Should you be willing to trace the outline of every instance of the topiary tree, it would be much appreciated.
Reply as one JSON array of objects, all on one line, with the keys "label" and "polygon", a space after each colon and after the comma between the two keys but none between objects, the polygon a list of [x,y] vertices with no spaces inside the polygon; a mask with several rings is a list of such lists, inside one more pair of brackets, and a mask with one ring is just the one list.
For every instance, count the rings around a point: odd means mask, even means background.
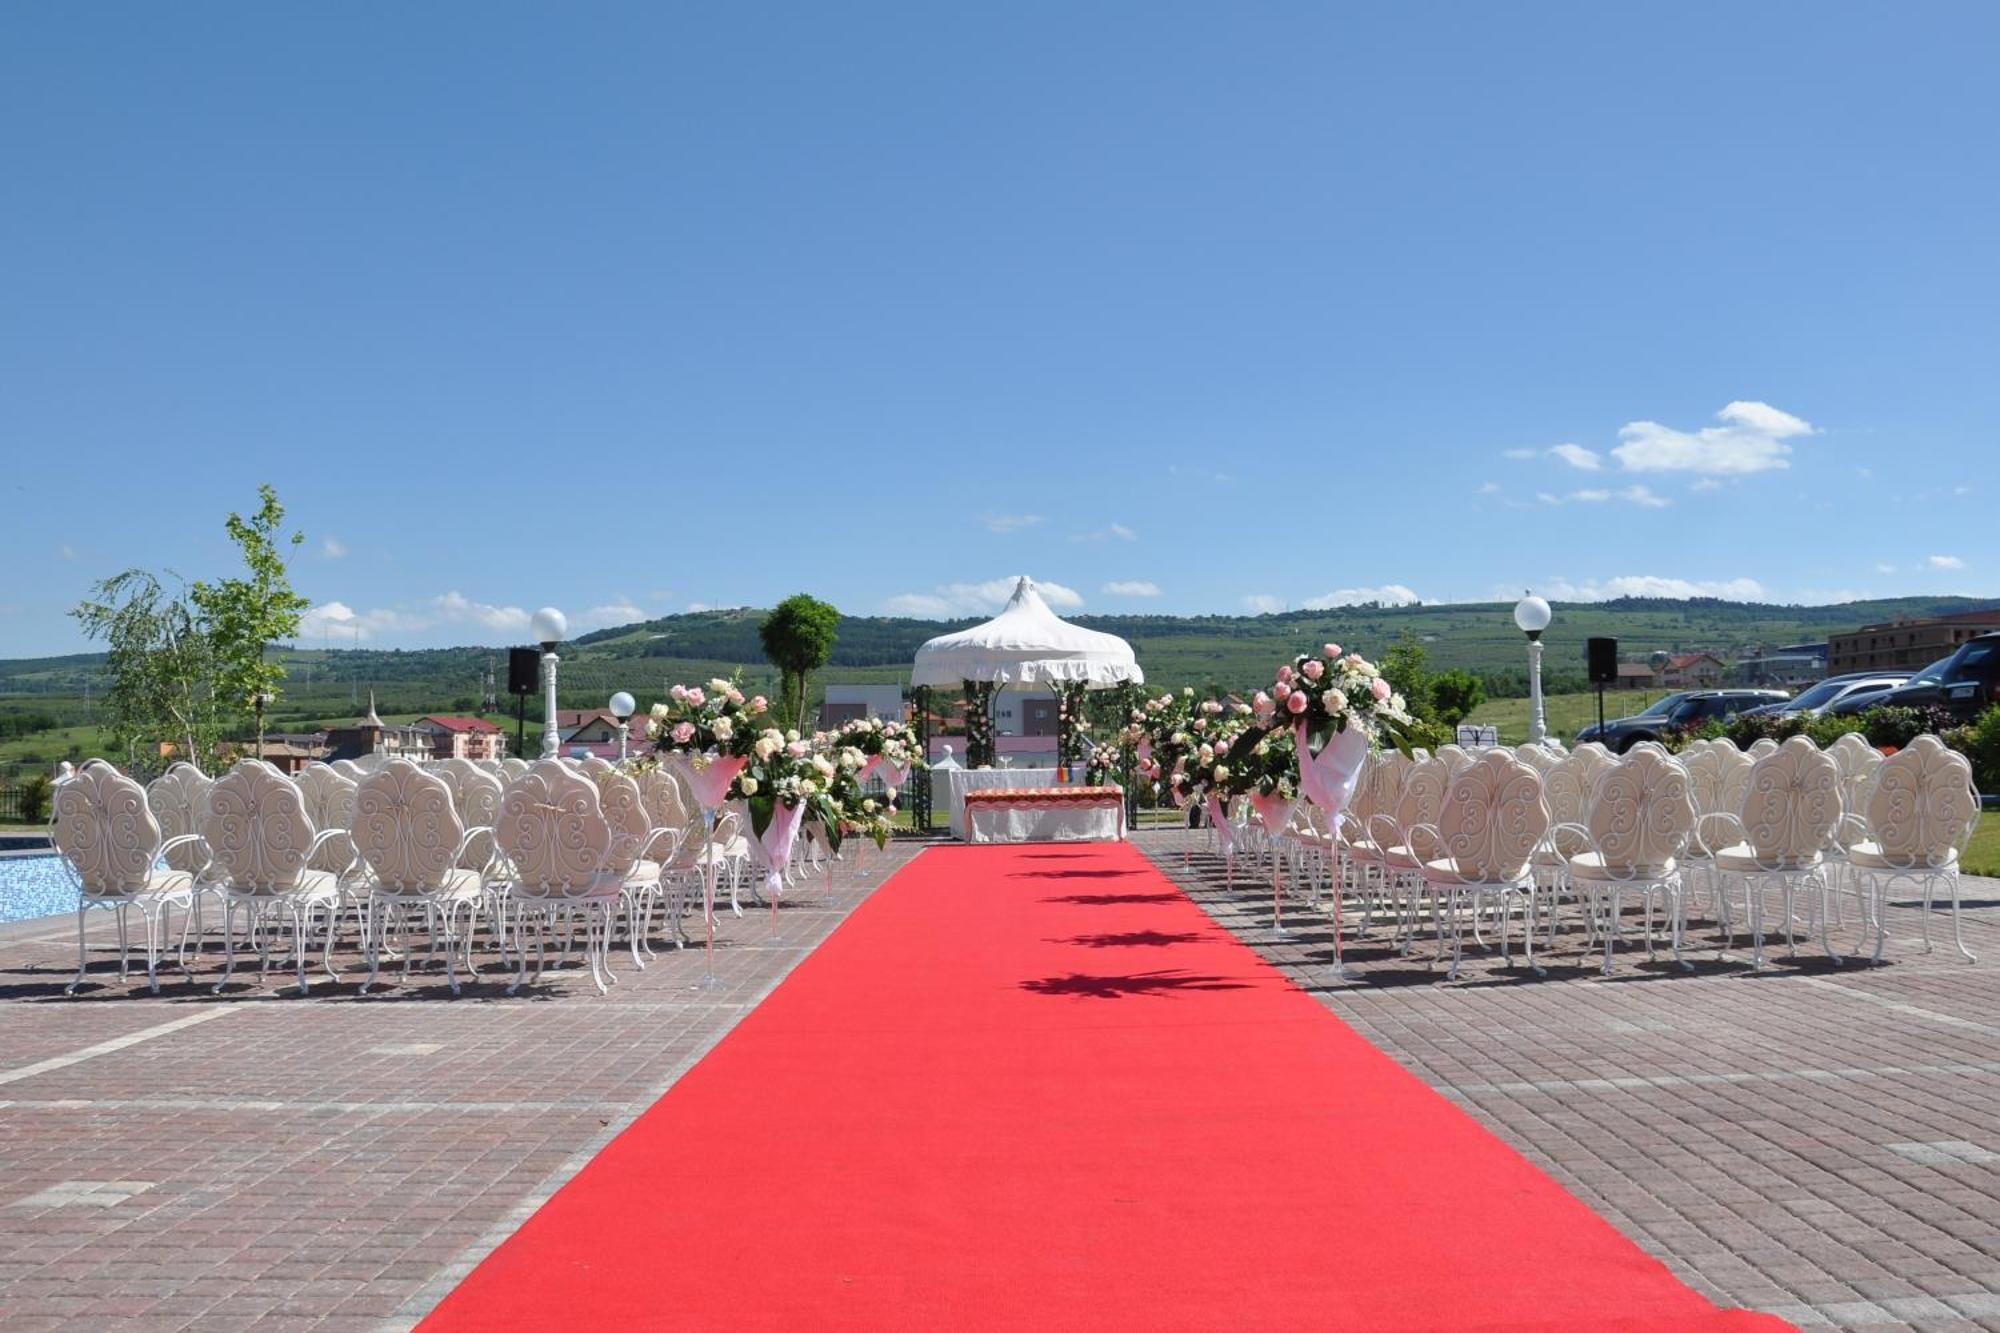
[{"label": "topiary tree", "polygon": [[791,726],[803,729],[810,675],[828,662],[837,634],[839,614],[835,607],[801,592],[780,602],[759,626],[760,642],[767,657],[780,671],[780,716]]},{"label": "topiary tree", "polygon": [[1478,676],[1462,669],[1453,669],[1438,673],[1429,679],[1430,700],[1436,711],[1437,720],[1445,726],[1454,727],[1462,721],[1485,700],[1485,684]]}]

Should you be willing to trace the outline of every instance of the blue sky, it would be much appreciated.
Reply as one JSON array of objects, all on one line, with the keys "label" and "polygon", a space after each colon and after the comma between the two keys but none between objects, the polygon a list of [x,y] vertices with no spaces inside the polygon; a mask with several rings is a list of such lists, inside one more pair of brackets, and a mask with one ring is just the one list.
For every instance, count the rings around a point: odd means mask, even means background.
[{"label": "blue sky", "polygon": [[8,461],[10,557],[0,569],[0,656],[84,649],[65,611],[95,579],[135,563],[201,576],[229,568],[221,517],[271,480],[310,539],[294,569],[320,637],[392,645],[520,641],[527,609],[553,602],[582,626],[811,590],[853,613],[979,611],[1028,571],[1091,611],[1228,612],[1384,595],[1460,601],[1528,586],[1563,597],[1655,589],[1821,602],[1861,594],[2000,593],[2000,244],[1999,8],[1990,4],[1177,5],[1147,4],[632,6],[12,6],[1,20],[0,435]]}]

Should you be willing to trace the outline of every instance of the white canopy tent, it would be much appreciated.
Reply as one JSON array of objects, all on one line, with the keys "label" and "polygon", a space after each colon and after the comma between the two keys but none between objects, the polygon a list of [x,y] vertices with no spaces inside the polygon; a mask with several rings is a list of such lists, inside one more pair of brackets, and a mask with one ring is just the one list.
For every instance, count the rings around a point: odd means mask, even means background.
[{"label": "white canopy tent", "polygon": [[912,674],[913,686],[956,686],[965,681],[992,683],[999,687],[1053,686],[1082,681],[1088,688],[1107,688],[1126,683],[1143,684],[1144,675],[1129,644],[1117,636],[1076,626],[1060,618],[1047,606],[1030,577],[1021,576],[1004,610],[988,622],[928,640],[916,652]]}]

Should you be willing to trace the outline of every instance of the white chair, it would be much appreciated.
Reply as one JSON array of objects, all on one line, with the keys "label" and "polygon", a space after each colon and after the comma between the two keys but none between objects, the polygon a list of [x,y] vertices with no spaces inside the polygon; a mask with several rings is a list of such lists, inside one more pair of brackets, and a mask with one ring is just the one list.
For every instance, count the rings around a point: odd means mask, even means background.
[{"label": "white chair", "polygon": [[[547,933],[559,920],[565,928],[565,954],[570,929],[580,916],[586,929],[586,958],[599,994],[605,994],[613,980],[608,963],[609,942],[625,879],[613,866],[613,829],[603,815],[596,784],[559,760],[541,760],[504,789],[495,837],[508,864],[508,912],[514,924],[535,926],[538,982],[545,969]],[[515,938],[519,966],[507,992],[514,995],[526,979],[526,939]]]},{"label": "white chair", "polygon": [[[1642,895],[1648,956],[1655,956],[1653,903],[1657,893],[1668,916],[1674,960],[1688,967],[1681,955],[1685,921],[1680,862],[1693,831],[1697,814],[1686,769],[1663,753],[1635,746],[1617,767],[1602,774],[1593,795],[1586,824],[1568,826],[1565,837],[1582,839],[1588,849],[1564,857],[1562,872],[1569,884],[1590,893],[1594,917],[1604,922],[1604,973],[1608,976],[1620,926],[1623,893],[1634,889]],[[1552,844],[1564,841],[1552,827]]]},{"label": "white chair", "polygon": [[167,838],[148,804],[147,792],[138,783],[106,763],[89,763],[55,789],[51,840],[80,892],[77,911],[79,969],[64,993],[73,995],[87,977],[86,919],[92,906],[115,912],[120,945],[120,980],[129,976],[130,936],[128,914],[137,908],[145,929],[148,988],[158,995],[158,968],[167,930],[167,914],[174,906],[183,909],[182,966],[185,971],[185,944],[192,911],[194,868],[174,869],[171,862],[178,854],[193,851],[201,839],[190,833]]},{"label": "white chair", "polygon": [[316,920],[323,914],[327,923],[327,973],[331,977],[332,926],[341,901],[335,874],[309,868],[313,857],[328,843],[348,836],[345,829],[314,830],[298,785],[268,764],[245,759],[214,784],[201,834],[216,858],[216,890],[224,900],[225,971],[213,990],[221,994],[233,975],[235,959],[234,915],[243,908],[260,957],[260,978],[269,973],[269,937],[266,929],[280,916],[291,924],[299,990],[306,992],[305,950]]},{"label": "white chair", "polygon": [[[1426,883],[1423,870],[1425,858],[1413,849],[1410,835],[1415,828],[1436,828],[1451,779],[1450,764],[1439,756],[1404,763],[1392,808],[1372,814],[1368,823],[1369,842],[1378,848],[1387,891],[1397,916],[1400,952],[1407,955],[1412,949]],[[1432,920],[1437,936],[1437,957],[1442,957],[1443,921],[1435,892],[1431,896]]]},{"label": "white chair", "polygon": [[194,940],[202,939],[202,904],[210,886],[206,879],[213,866],[213,856],[200,837],[201,822],[207,812],[213,780],[192,763],[177,761],[147,786],[147,803],[160,825],[163,836],[170,841],[182,839],[164,858],[169,869],[188,871],[192,877],[191,929]]},{"label": "white chair", "polygon": [[1960,861],[1978,821],[1980,806],[1968,760],[1931,735],[1922,735],[1880,764],[1866,802],[1864,836],[1846,848],[1848,864],[1867,889],[1863,901],[1864,921],[1875,929],[1877,940],[1871,961],[1880,963],[1886,942],[1885,907],[1890,886],[1900,881],[1922,886],[1924,897],[1923,938],[1926,951],[1931,951],[1930,917],[1936,889],[1942,884],[1950,891],[1955,945],[1968,962],[1977,958],[1963,941],[1959,891]]},{"label": "white chair", "polygon": [[1836,763],[1801,735],[1768,752],[1751,767],[1740,814],[1731,823],[1736,840],[1712,852],[1715,872],[1742,883],[1753,942],[1753,966],[1763,966],[1763,887],[1773,882],[1782,889],[1789,952],[1796,954],[1795,894],[1802,889],[1819,891],[1818,916],[1823,947],[1838,961],[1827,938],[1830,885],[1826,875],[1828,849],[1832,844],[1842,815]]},{"label": "white chair", "polygon": [[[362,780],[354,796],[352,840],[368,872],[363,937],[369,972],[363,994],[377,983],[384,937],[392,925],[399,926],[406,941],[411,914],[421,910],[434,955],[443,952],[448,984],[454,996],[461,994],[455,959],[462,953],[468,973],[477,975],[471,947],[484,894],[481,872],[460,866],[468,845],[480,831],[469,834],[456,813],[447,782],[407,759],[397,758]],[[407,982],[413,946],[404,945],[403,974]]]},{"label": "white chair", "polygon": [[353,760],[349,759],[332,760],[328,765],[335,772],[349,780],[357,782],[367,774],[367,770]]},{"label": "white chair", "polygon": [[519,757],[510,756],[499,761],[500,771],[499,775],[504,781],[511,781],[526,775],[532,765],[526,760]]},{"label": "white chair", "polygon": [[1428,887],[1444,897],[1452,922],[1453,960],[1449,979],[1456,979],[1462,956],[1461,905],[1470,897],[1476,919],[1484,899],[1492,899],[1500,916],[1503,965],[1507,962],[1512,906],[1517,899],[1525,904],[1527,917],[1526,950],[1529,967],[1539,972],[1533,957],[1536,903],[1533,888],[1532,857],[1547,831],[1549,821],[1538,772],[1509,755],[1495,750],[1467,764],[1452,777],[1436,829],[1411,829],[1411,846],[1426,857],[1423,872]]},{"label": "white chair", "polygon": [[647,941],[653,908],[662,896],[663,861],[671,861],[678,851],[683,832],[678,826],[655,825],[638,783],[629,775],[595,756],[584,763],[584,771],[598,786],[601,809],[613,832],[610,872],[622,875],[630,951],[635,966],[643,968],[642,948],[647,958],[654,955]]}]

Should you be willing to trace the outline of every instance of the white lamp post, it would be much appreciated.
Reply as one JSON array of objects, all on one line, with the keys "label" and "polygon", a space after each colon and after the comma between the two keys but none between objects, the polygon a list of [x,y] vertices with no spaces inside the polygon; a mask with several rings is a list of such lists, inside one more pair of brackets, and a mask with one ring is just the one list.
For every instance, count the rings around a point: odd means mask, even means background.
[{"label": "white lamp post", "polygon": [[608,707],[620,725],[619,742],[619,758],[621,763],[627,759],[628,731],[628,721],[636,710],[636,701],[629,692],[619,691],[611,696]]},{"label": "white lamp post", "polygon": [[1514,622],[1528,637],[1531,711],[1528,742],[1538,744],[1546,740],[1546,726],[1541,674],[1543,646],[1539,639],[1552,620],[1552,610],[1547,601],[1529,593],[1514,608]]},{"label": "white lamp post", "polygon": [[531,620],[531,631],[541,647],[545,698],[545,727],[541,750],[541,759],[557,758],[560,748],[560,738],[557,723],[557,671],[559,660],[555,650],[566,635],[567,624],[565,615],[555,607],[545,607],[535,612]]}]

